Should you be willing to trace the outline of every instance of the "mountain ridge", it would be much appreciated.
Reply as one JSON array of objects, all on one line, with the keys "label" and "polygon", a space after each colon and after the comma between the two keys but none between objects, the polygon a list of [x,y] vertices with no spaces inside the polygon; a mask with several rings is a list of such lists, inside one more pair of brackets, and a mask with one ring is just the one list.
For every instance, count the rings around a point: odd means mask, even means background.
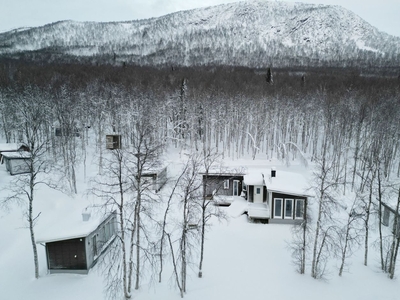
[{"label": "mountain ridge", "polygon": [[381,32],[353,13],[339,6],[318,5],[298,3],[272,2],[239,2],[178,12],[155,18],[118,22],[90,22],[60,21],[43,26],[20,31],[16,30],[0,34],[0,56],[18,56],[21,52],[33,56],[45,52],[53,60],[65,55],[72,59],[102,57],[115,63],[133,63],[141,65],[179,65],[183,66],[204,65],[232,65],[252,67],[281,66],[339,66],[343,67],[360,65],[389,66],[398,65],[400,58],[400,38]]}]

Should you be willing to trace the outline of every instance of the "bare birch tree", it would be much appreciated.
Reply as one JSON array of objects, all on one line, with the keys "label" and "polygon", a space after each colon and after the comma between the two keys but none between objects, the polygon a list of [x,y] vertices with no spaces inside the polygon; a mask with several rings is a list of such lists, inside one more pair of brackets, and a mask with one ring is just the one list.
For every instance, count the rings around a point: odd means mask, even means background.
[{"label": "bare birch tree", "polygon": [[[173,233],[168,233],[168,238],[171,250],[172,260],[177,287],[180,291],[180,294],[183,299],[186,290],[188,265],[191,263],[191,253],[195,248],[193,243],[195,243],[197,239],[197,224],[198,222],[195,202],[197,198],[201,197],[201,191],[202,185],[198,177],[201,165],[198,157],[193,156],[186,162],[187,166],[184,177],[182,179],[180,202],[181,212],[181,217],[179,221],[177,231],[174,235],[178,237],[175,241],[171,237]],[[174,245],[177,244],[177,250],[174,250]]]},{"label": "bare birch tree", "polygon": [[50,185],[50,179],[45,177],[49,170],[49,164],[46,151],[49,141],[43,134],[44,127],[48,126],[46,117],[47,111],[47,105],[41,92],[35,86],[28,86],[16,100],[15,102],[10,104],[14,105],[18,118],[18,128],[23,132],[23,139],[30,149],[30,157],[26,159],[24,168],[28,171],[24,174],[16,175],[9,188],[10,194],[3,202],[3,204],[15,200],[27,205],[27,210],[25,214],[28,224],[33,254],[35,274],[35,278],[39,278],[39,263],[34,228],[41,213],[36,213],[34,209],[37,187],[42,184]]}]

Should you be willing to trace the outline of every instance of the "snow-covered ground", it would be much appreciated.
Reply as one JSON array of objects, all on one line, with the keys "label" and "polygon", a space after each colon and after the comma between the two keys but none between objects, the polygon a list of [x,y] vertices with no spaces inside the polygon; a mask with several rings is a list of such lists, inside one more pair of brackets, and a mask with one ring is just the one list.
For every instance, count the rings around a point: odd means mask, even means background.
[{"label": "snow-covered ground", "polygon": [[[313,280],[309,274],[303,275],[296,273],[287,244],[291,239],[291,225],[250,223],[245,215],[235,216],[235,206],[222,208],[229,215],[233,215],[226,223],[213,220],[213,224],[208,233],[205,248],[205,256],[202,279],[197,278],[197,267],[189,268],[186,299],[198,300],[243,299],[304,299],[311,300],[364,299],[399,300],[399,279],[389,280],[386,275],[380,272],[377,257],[377,250],[370,249],[369,267],[363,266],[363,251],[358,251],[350,260],[349,270],[341,278],[337,274],[336,262],[332,260],[326,280]],[[22,299],[38,300],[55,299],[59,300],[76,299],[95,300],[104,298],[103,289],[103,278],[99,271],[99,266],[95,266],[88,275],[60,274],[48,275],[44,247],[39,245],[40,278],[35,281],[32,249],[30,243],[29,231],[23,215],[23,206],[11,205],[9,211],[0,209],[0,298],[5,300]],[[52,226],[58,226],[55,216],[75,212],[80,215],[83,207],[92,204],[94,198],[85,196],[85,185],[83,175],[79,174],[78,196],[71,197],[43,186],[39,189],[35,202],[35,213],[42,212],[35,231],[38,236]],[[143,281],[139,291],[133,292],[133,298],[138,300],[159,299],[167,300],[181,298],[172,277],[172,270],[169,266],[164,272],[162,283]],[[0,200],[8,194],[6,187],[11,177],[5,170],[5,166],[0,164]],[[309,173],[309,169],[300,166],[286,167],[274,162],[266,162],[264,166],[277,165],[277,171],[282,170]],[[234,166],[247,164],[260,165],[259,161],[236,160],[225,164]]]}]

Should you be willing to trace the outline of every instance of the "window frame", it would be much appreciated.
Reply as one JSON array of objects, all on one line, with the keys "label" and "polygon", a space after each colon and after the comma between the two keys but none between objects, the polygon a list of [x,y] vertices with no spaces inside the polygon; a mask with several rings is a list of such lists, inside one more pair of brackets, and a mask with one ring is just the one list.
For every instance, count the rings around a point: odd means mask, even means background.
[{"label": "window frame", "polygon": [[[273,199],[274,201],[274,209],[273,214],[274,218],[278,218],[282,219],[283,217],[283,198],[275,198]],[[281,201],[281,204],[280,215],[277,215],[276,212],[276,204],[277,200]]]},{"label": "window frame", "polygon": [[225,179],[223,182],[223,188],[224,190],[228,190],[229,188],[229,179]]},{"label": "window frame", "polygon": [[[294,207],[294,199],[292,198],[285,198],[284,205],[284,213],[283,218],[286,219],[293,219]],[[291,201],[289,202],[291,202],[291,215],[289,216],[287,216],[286,212],[286,208],[287,202]]]},{"label": "window frame", "polygon": [[[304,219],[305,211],[305,199],[295,199],[295,204],[294,215],[295,219]],[[299,202],[300,203],[302,203],[302,211],[301,209],[302,214],[299,218],[297,215],[297,210]]]}]

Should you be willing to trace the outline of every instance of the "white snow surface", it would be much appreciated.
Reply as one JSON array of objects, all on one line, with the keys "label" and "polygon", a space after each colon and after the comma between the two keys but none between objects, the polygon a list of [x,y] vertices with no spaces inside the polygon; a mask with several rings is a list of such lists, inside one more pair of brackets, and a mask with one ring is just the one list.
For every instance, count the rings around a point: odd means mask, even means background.
[{"label": "white snow surface", "polygon": [[[219,300],[224,299],[237,300],[250,299],[254,300],[271,299],[287,300],[292,299],[323,300],[352,299],[360,299],[399,300],[399,279],[389,280],[379,269],[377,253],[371,248],[368,268],[363,265],[363,251],[358,251],[350,260],[349,271],[341,277],[337,276],[337,262],[333,260],[326,280],[315,280],[311,278],[308,268],[306,276],[296,273],[287,244],[291,239],[291,225],[250,223],[245,215],[240,215],[239,209],[246,202],[223,209],[229,213],[236,209],[237,215],[222,223],[215,220],[206,237],[203,278],[197,278],[196,268],[189,268],[186,299],[191,300]],[[0,208],[0,299],[9,300],[45,300],[49,299],[65,300],[76,299],[95,300],[104,299],[102,276],[97,265],[86,275],[64,274],[47,274],[46,260],[44,248],[38,244],[40,271],[40,278],[35,281],[32,249],[30,243],[30,237],[22,206],[13,205],[7,210]],[[78,187],[79,195],[72,197],[42,186],[38,190],[35,201],[34,214],[42,213],[35,228],[38,238],[46,236],[45,232],[56,231],[61,235],[71,235],[67,224],[79,222],[83,209],[97,200],[85,195],[88,184],[84,182],[82,171],[78,176]],[[139,290],[132,293],[135,300],[165,300],[180,299],[179,292],[174,286],[174,280],[171,275],[171,268],[168,264],[162,283],[152,282],[145,277]],[[278,161],[266,161],[264,157],[259,156],[255,161],[247,160],[226,161],[225,164],[235,166],[265,163],[270,166],[277,166],[277,176],[284,170],[302,174],[309,178],[310,170],[298,165],[288,167],[280,165]],[[0,165],[0,200],[8,195],[7,186],[13,177],[8,175],[4,165]],[[169,159],[175,161],[176,171],[179,169],[178,154]],[[96,167],[93,160],[91,175],[95,174]]]},{"label": "white snow surface", "polygon": [[48,214],[46,222],[48,226],[40,226],[40,230],[37,231],[36,238],[36,242],[39,243],[51,242],[82,237],[85,237],[95,230],[100,224],[104,219],[103,215],[97,214],[96,216],[92,213],[88,221],[83,221],[82,214],[78,211],[73,211],[69,213],[65,213],[62,211],[54,211],[54,213]]}]

